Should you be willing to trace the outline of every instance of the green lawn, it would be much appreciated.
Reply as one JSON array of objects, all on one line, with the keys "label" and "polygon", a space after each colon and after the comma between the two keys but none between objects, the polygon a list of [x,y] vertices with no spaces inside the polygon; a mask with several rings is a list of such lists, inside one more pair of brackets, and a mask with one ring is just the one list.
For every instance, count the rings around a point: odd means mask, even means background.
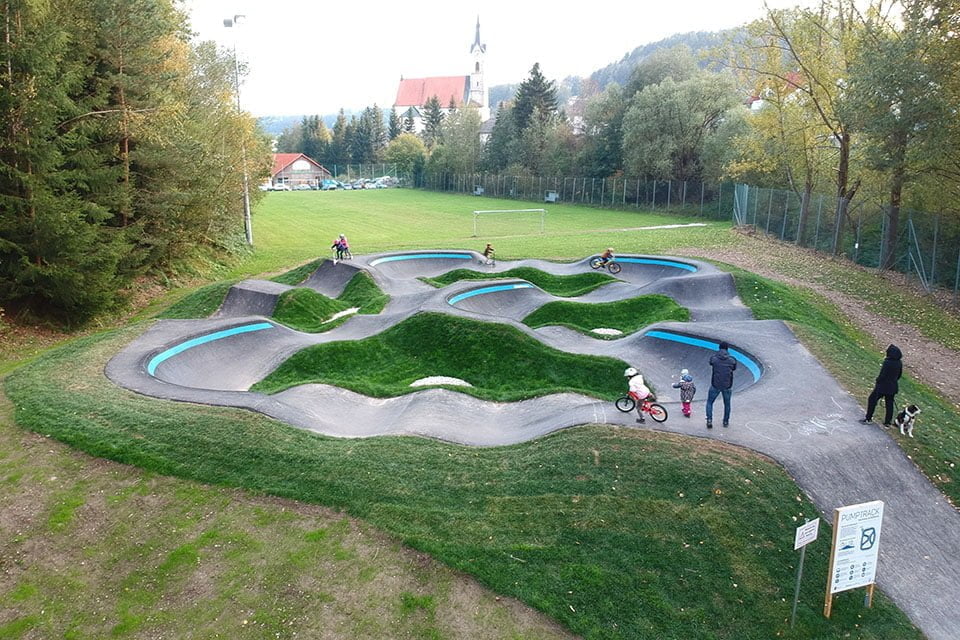
[{"label": "green lawn", "polygon": [[442,287],[465,280],[514,279],[526,280],[553,295],[564,297],[574,297],[583,295],[605,284],[616,281],[607,274],[594,271],[586,271],[577,275],[559,276],[529,267],[519,267],[501,272],[487,272],[468,269],[457,269],[433,278],[422,278],[423,281],[437,287]]},{"label": "green lawn", "polygon": [[[405,189],[311,192],[272,192],[267,194],[254,212],[255,251],[251,257],[224,276],[231,280],[267,272],[284,270],[330,253],[330,246],[339,232],[348,236],[353,252],[359,254],[422,248],[456,248],[481,250],[489,240],[495,243],[498,259],[529,257],[565,259],[581,258],[613,245],[619,253],[663,253],[674,247],[726,245],[742,241],[728,232],[730,223],[646,212],[605,210],[573,205],[549,205],[544,236],[522,222],[517,223],[516,234],[473,237],[472,210],[528,208],[531,203],[454,194],[443,194]],[[648,230],[630,230],[639,227],[705,221],[706,227]]]},{"label": "green lawn", "polygon": [[617,329],[625,335],[636,332],[653,323],[669,321],[689,321],[689,311],[668,297],[656,294],[605,303],[582,303],[563,301],[556,301],[545,304],[524,318],[523,323],[533,328],[554,325],[565,326],[598,338],[612,339],[618,337],[600,334],[591,333],[592,329],[601,328]]}]

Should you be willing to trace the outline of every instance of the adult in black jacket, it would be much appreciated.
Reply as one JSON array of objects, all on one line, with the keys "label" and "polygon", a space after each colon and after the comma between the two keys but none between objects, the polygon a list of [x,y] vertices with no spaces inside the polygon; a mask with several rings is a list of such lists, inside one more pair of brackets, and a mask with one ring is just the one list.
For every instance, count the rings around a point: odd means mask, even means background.
[{"label": "adult in black jacket", "polygon": [[706,425],[709,430],[712,426],[713,405],[718,395],[722,395],[724,408],[723,421],[723,426],[727,427],[729,423],[731,407],[731,399],[733,375],[737,365],[736,360],[728,354],[728,343],[724,341],[719,343],[719,349],[709,360],[712,370],[711,384],[708,394],[706,405]]},{"label": "adult in black jacket", "polygon": [[885,405],[885,413],[884,426],[890,426],[894,412],[894,398],[898,391],[898,381],[902,374],[902,353],[896,345],[890,344],[886,351],[886,357],[883,362],[874,387],[868,399],[867,409],[865,417],[861,422],[865,424],[870,424],[879,399],[883,397]]}]

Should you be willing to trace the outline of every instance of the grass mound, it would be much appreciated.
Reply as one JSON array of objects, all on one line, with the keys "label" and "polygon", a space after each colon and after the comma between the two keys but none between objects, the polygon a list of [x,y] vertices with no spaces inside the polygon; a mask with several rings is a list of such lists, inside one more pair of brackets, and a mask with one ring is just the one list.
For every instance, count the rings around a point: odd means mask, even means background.
[{"label": "grass mound", "polygon": [[421,278],[425,282],[439,288],[464,280],[517,279],[525,280],[554,295],[562,297],[574,297],[582,295],[616,279],[606,274],[597,272],[586,272],[574,275],[564,276],[553,275],[540,270],[529,267],[519,267],[504,272],[492,273],[467,269],[459,269],[451,271],[434,278]]},{"label": "grass mound", "polygon": [[208,317],[216,311],[222,304],[230,288],[234,285],[237,281],[223,281],[201,287],[175,303],[156,316],[162,319],[192,319]]},{"label": "grass mound", "polygon": [[381,312],[390,298],[379,289],[368,273],[358,272],[350,281],[337,299],[332,299],[310,289],[303,288],[293,289],[282,294],[273,315],[273,319],[295,329],[306,332],[318,332],[327,331],[346,321],[350,316],[344,316],[331,320],[337,313],[353,308],[358,308],[357,314],[375,314]]},{"label": "grass mound", "polygon": [[[473,448],[408,437],[348,440],[320,437],[248,411],[162,401],[118,389],[103,377],[103,364],[142,328],[80,338],[15,371],[5,381],[19,424],[90,453],[162,473],[327,505],[365,520],[411,546],[473,576],[490,588],[536,607],[584,638],[702,638],[764,640],[777,637],[831,640],[849,637],[917,639],[921,636],[881,592],[870,609],[863,609],[859,589],[837,595],[831,620],[822,617],[823,582],[812,578],[827,572],[828,544],[808,546],[796,630],[788,626],[797,556],[792,547],[797,521],[817,510],[777,464],[721,443],[661,433],[603,427],[572,428],[538,440],[509,447]],[[180,603],[184,584],[207,584],[219,594],[234,594],[236,576],[209,574],[207,535],[184,540],[171,560],[155,551],[146,559],[141,546],[131,547],[136,572],[120,574],[111,593],[132,594],[103,615],[130,621],[133,633],[151,630],[161,596]],[[14,578],[9,591],[25,599],[3,604],[38,616],[54,607],[58,620],[88,620],[87,599],[69,597],[98,591],[82,580],[83,570],[64,581],[62,567],[54,566],[48,580],[68,591],[45,600],[46,589],[31,589],[41,566]],[[268,576],[273,584],[296,584],[302,577],[300,560],[286,562]],[[249,607],[273,611],[277,602],[267,598]],[[90,637],[110,635],[108,627],[91,630]]]},{"label": "grass mound", "polygon": [[659,294],[655,294],[607,303],[583,303],[560,301],[547,303],[524,318],[523,323],[533,328],[554,325],[565,326],[598,338],[613,339],[619,337],[592,333],[591,330],[597,328],[610,328],[619,330],[625,334],[630,334],[656,322],[669,321],[689,321],[689,311],[670,298]]},{"label": "grass mound", "polygon": [[281,284],[285,284],[291,286],[296,286],[302,282],[321,266],[324,261],[322,258],[307,263],[277,276],[270,278],[270,280]]},{"label": "grass mound", "polygon": [[450,376],[464,379],[474,387],[457,389],[488,400],[513,401],[554,393],[569,391],[610,399],[623,391],[622,371],[627,364],[617,359],[565,353],[548,347],[511,326],[483,322],[436,313],[423,313],[412,317],[380,334],[363,340],[322,344],[304,349],[287,360],[250,390],[272,393],[297,385],[314,382],[332,384],[374,397],[395,396],[411,392],[410,383],[426,376]]}]

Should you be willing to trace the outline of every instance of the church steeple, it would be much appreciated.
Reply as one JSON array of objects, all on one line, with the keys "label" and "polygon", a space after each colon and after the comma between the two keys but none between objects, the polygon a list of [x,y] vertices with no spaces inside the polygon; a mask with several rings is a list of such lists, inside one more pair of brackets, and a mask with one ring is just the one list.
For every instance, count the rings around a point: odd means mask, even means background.
[{"label": "church steeple", "polygon": [[475,39],[470,49],[470,53],[473,54],[477,51],[480,53],[485,53],[486,48],[484,44],[481,44],[480,37],[480,28],[479,15],[477,19],[475,34]]},{"label": "church steeple", "polygon": [[470,50],[473,66],[470,77],[469,101],[479,108],[482,122],[490,117],[488,92],[484,80],[484,60],[486,45],[480,42],[480,24],[478,15],[476,25],[475,38]]}]

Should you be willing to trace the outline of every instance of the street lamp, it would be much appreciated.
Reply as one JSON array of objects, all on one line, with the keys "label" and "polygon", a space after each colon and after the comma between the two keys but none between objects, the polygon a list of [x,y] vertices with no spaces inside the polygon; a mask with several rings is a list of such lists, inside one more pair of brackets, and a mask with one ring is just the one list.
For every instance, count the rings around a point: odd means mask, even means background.
[{"label": "street lamp", "polygon": [[[242,168],[243,184],[244,224],[247,245],[253,246],[253,238],[252,223],[250,207],[247,165],[245,145],[245,138],[241,135]],[[235,78],[236,106],[238,115],[242,114],[241,113],[239,75],[239,65],[236,46],[236,37],[234,34],[233,47],[233,55],[235,66]],[[239,25],[240,21],[246,17],[243,15],[235,15],[231,18],[227,18],[223,20],[224,27],[231,28]]]}]

